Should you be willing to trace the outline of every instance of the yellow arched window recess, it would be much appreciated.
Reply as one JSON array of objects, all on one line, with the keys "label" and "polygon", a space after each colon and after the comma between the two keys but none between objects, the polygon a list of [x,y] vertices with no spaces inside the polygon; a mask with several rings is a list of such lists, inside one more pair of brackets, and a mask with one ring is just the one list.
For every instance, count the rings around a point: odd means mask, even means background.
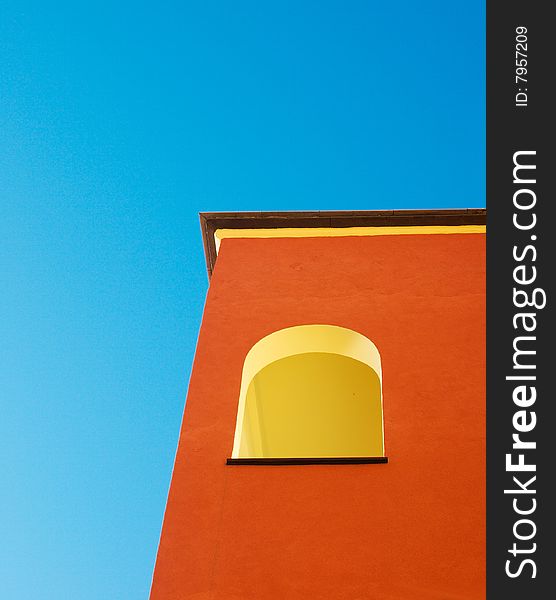
[{"label": "yellow arched window recess", "polygon": [[246,356],[243,370],[232,458],[227,460],[229,464],[300,462],[387,462],[384,452],[381,361],[377,348],[368,338],[352,330],[335,326],[314,324],[287,328],[268,335],[255,344]]}]

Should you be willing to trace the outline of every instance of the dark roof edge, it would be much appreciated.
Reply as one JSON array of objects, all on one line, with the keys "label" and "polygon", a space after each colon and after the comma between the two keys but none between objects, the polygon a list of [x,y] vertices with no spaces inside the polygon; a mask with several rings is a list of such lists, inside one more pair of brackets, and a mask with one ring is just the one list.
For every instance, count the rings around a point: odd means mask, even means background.
[{"label": "dark roof edge", "polygon": [[486,209],[474,208],[472,209],[420,210],[380,210],[358,211],[304,211],[282,212],[203,212],[199,214],[209,280],[213,271],[217,255],[214,234],[217,229],[236,229],[301,228],[391,226],[443,226],[486,225]]}]

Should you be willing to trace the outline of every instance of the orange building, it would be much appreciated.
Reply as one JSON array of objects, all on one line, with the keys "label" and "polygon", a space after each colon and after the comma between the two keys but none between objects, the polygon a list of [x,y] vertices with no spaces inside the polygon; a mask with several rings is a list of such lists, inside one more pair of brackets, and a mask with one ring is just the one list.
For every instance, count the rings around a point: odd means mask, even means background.
[{"label": "orange building", "polygon": [[151,600],[435,600],[484,599],[485,586],[485,210],[450,211],[377,211],[298,213],[214,213],[201,215],[210,284],[201,326],[151,590]]}]

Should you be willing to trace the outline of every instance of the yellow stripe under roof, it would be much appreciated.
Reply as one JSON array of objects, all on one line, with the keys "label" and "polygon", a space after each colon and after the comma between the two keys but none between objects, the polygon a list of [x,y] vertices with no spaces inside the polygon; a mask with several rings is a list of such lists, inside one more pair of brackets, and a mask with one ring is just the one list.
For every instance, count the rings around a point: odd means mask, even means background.
[{"label": "yellow stripe under roof", "polygon": [[252,238],[293,238],[326,237],[373,236],[398,235],[424,235],[447,234],[482,234],[486,232],[486,225],[463,225],[459,226],[404,226],[382,227],[354,227],[306,228],[293,228],[217,229],[214,234],[217,253],[222,239]]}]

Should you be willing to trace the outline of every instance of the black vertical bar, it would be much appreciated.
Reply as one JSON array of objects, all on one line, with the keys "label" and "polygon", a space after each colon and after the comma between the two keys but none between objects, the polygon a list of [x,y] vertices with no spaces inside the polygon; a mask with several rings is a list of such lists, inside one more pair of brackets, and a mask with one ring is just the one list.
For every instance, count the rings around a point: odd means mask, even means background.
[{"label": "black vertical bar", "polygon": [[[487,442],[487,598],[494,600],[532,599],[552,597],[555,548],[553,513],[556,509],[556,452],[555,392],[552,388],[551,375],[555,370],[552,318],[555,236],[550,218],[556,198],[552,190],[556,169],[553,150],[554,98],[554,44],[556,37],[548,13],[551,3],[537,1],[489,0],[487,4]],[[513,466],[521,460],[535,471],[518,471],[506,466],[507,454]],[[537,443],[535,448],[515,449],[514,433],[520,440]],[[514,389],[524,385],[526,396],[516,396],[523,405],[514,402]],[[536,169],[518,168],[514,176],[514,161]],[[506,379],[506,377],[536,377],[526,380]],[[547,298],[546,308],[541,307],[545,291]],[[534,354],[519,354],[520,350],[534,351]],[[533,305],[519,307],[525,300]],[[515,315],[529,313],[527,319]],[[535,390],[537,398],[531,402]]]}]

